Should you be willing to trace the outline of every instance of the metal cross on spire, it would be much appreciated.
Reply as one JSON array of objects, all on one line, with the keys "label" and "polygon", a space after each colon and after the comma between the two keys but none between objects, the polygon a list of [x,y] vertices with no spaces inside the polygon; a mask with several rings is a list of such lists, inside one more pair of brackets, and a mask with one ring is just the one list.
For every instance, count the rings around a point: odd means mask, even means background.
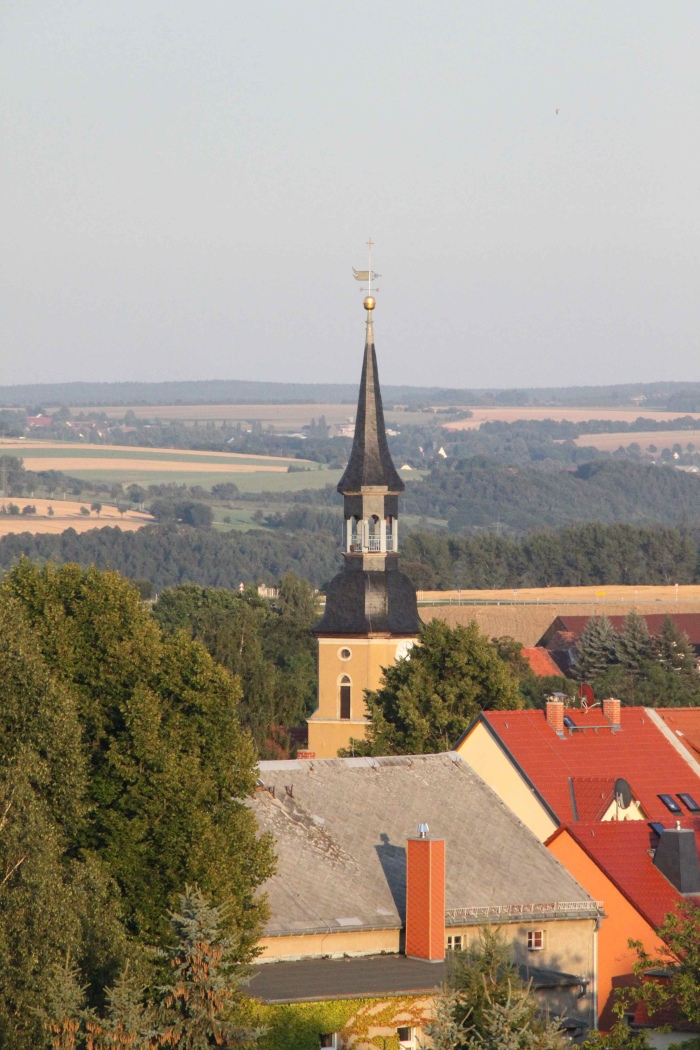
[{"label": "metal cross on spire", "polygon": [[[353,275],[355,280],[367,283],[367,287],[360,290],[366,293],[366,297],[364,302],[365,308],[369,310],[373,309],[375,302],[371,283],[382,275],[373,271],[371,267],[371,254],[374,243],[371,238],[366,242],[368,249],[368,269],[363,271],[357,271],[353,266]],[[379,291],[378,286],[374,291]]]}]

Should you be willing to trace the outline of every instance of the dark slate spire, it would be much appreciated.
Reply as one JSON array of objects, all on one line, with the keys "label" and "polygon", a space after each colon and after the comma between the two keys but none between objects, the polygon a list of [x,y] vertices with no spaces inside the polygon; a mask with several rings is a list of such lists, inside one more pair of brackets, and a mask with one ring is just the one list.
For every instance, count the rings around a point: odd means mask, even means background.
[{"label": "dark slate spire", "polygon": [[396,470],[389,451],[386,435],[373,332],[372,311],[368,308],[366,325],[367,333],[356,419],[355,432],[351,455],[345,471],[337,487],[339,492],[344,495],[359,493],[366,487],[384,488],[393,493],[403,492],[405,487]]},{"label": "dark slate spire", "polygon": [[410,579],[399,570],[398,539],[398,502],[404,485],[395,468],[387,444],[372,327],[373,296],[368,295],[363,302],[367,311],[367,332],[354,439],[351,456],[338,488],[344,499],[343,546],[344,569],[329,582],[324,615],[314,629],[316,634],[339,636],[381,634],[415,638],[420,628],[415,589]]}]

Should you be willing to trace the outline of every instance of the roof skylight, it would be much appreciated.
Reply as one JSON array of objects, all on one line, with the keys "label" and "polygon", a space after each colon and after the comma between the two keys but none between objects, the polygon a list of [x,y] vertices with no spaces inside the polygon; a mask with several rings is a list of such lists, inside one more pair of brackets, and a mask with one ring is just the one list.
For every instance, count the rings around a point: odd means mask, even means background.
[{"label": "roof skylight", "polygon": [[690,794],[683,792],[679,792],[677,796],[690,812],[700,812],[700,806]]},{"label": "roof skylight", "polygon": [[659,794],[658,797],[669,810],[673,813],[682,813],[681,807],[671,794]]}]

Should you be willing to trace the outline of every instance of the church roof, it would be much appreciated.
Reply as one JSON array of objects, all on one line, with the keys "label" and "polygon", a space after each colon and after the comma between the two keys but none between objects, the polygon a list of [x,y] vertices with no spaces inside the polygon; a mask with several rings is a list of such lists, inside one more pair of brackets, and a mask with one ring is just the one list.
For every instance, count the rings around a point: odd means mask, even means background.
[{"label": "church roof", "polygon": [[367,487],[385,488],[394,493],[403,492],[405,487],[393,463],[387,443],[371,318],[367,323],[367,333],[356,419],[354,440],[348,465],[338,485],[338,490],[342,495],[357,493]]}]

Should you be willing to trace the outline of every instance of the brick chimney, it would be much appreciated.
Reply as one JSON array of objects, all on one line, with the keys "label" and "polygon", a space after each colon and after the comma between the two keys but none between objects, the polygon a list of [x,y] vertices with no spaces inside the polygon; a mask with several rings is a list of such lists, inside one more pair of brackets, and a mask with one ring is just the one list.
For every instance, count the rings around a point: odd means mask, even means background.
[{"label": "brick chimney", "polygon": [[548,698],[546,706],[546,718],[547,722],[559,735],[563,735],[564,731],[564,701],[560,699]]},{"label": "brick chimney", "polygon": [[621,700],[614,698],[602,699],[602,710],[604,715],[613,727],[619,727],[621,723]]},{"label": "brick chimney", "polygon": [[418,838],[409,838],[407,844],[406,920],[405,954],[410,957],[433,961],[443,961],[445,954],[445,840],[428,838],[428,826],[421,823]]}]

